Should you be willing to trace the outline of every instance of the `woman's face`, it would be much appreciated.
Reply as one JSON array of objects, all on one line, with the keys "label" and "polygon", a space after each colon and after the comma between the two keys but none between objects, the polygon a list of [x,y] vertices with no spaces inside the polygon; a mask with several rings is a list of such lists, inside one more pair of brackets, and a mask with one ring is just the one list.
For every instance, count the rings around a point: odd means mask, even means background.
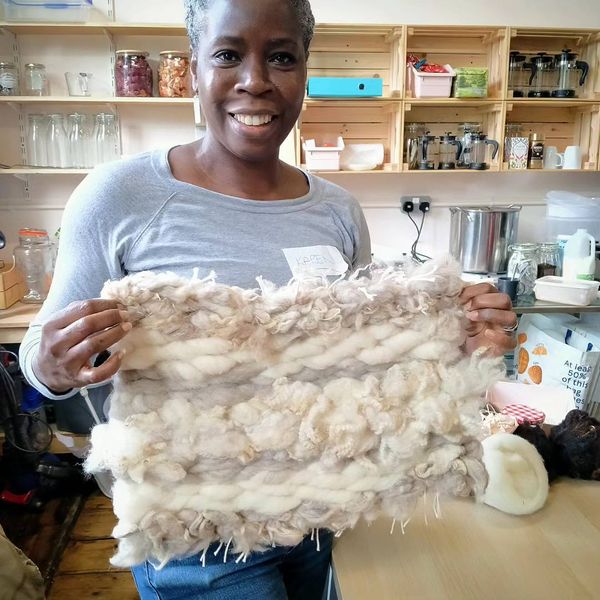
[{"label": "woman's face", "polygon": [[306,82],[306,59],[301,32],[289,3],[281,0],[212,0],[209,6],[205,30],[198,43],[196,60],[193,66],[199,95],[211,140],[243,160],[259,161],[273,158],[295,123],[301,110]]}]

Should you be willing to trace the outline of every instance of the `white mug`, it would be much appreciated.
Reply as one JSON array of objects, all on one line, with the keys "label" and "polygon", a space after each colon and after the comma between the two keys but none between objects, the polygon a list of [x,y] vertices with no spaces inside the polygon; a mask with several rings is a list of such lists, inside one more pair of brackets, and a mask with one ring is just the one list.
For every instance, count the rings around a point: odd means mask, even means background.
[{"label": "white mug", "polygon": [[544,163],[543,165],[544,169],[557,169],[563,167],[564,159],[564,155],[558,152],[556,146],[549,146],[545,148],[544,159]]},{"label": "white mug", "polygon": [[564,153],[563,169],[582,169],[582,155],[581,148],[578,146],[572,145],[574,146],[567,146]]}]

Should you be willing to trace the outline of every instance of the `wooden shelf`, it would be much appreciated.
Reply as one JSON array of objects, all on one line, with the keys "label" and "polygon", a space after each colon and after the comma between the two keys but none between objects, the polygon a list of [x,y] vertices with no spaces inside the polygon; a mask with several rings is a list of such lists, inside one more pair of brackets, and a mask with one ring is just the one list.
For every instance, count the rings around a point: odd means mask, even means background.
[{"label": "wooden shelf", "polygon": [[0,344],[17,343],[21,342],[30,324],[37,315],[41,308],[41,305],[25,304],[19,302],[6,310],[0,310]]},{"label": "wooden shelf", "polygon": [[597,313],[600,312],[600,299],[598,299],[594,302],[587,306],[569,305],[545,302],[537,300],[525,305],[518,305],[514,307],[514,311],[518,314],[536,313],[549,314],[563,313],[564,314]]},{"label": "wooden shelf", "polygon": [[438,106],[443,107],[447,106],[454,107],[481,107],[492,106],[496,104],[501,105],[503,101],[501,98],[491,98],[486,98],[405,98],[404,100],[405,104],[419,106]]},{"label": "wooden shelf", "polygon": [[99,22],[79,23],[22,23],[0,22],[0,28],[15,34],[43,34],[62,35],[101,34],[108,33],[112,35],[137,35],[160,36],[185,36],[187,32],[185,26],[180,24],[165,25],[161,24],[119,23],[112,22],[104,23]]},{"label": "wooden shelf", "polygon": [[181,106],[193,106],[194,98],[174,98],[152,97],[113,97],[111,96],[101,97],[49,96],[0,96],[0,103],[31,104],[115,104],[156,105]]},{"label": "wooden shelf", "polygon": [[14,167],[16,168],[0,169],[0,175],[4,174],[13,175],[84,175],[90,173],[93,169],[57,168],[40,168]]}]

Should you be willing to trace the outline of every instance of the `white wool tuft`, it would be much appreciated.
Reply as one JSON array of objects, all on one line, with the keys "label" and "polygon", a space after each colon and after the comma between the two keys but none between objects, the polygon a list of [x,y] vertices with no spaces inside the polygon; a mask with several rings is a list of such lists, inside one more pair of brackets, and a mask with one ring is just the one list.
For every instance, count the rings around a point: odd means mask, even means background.
[{"label": "white wool tuft", "polygon": [[533,513],[543,507],[548,496],[549,486],[547,473],[541,456],[533,444],[520,437],[509,433],[497,433],[485,439],[482,443],[484,452],[483,460],[489,476],[488,484],[483,498],[483,502],[504,512],[515,515],[524,515]]},{"label": "white wool tuft", "polygon": [[114,508],[119,522],[113,533],[120,545],[112,564],[129,567],[149,558],[160,565],[172,558],[200,552],[217,540],[242,555],[272,546],[298,544],[309,531],[325,528],[338,532],[353,527],[361,515],[371,521],[384,513],[404,524],[426,490],[461,495],[483,492],[487,478],[481,460],[479,407],[486,388],[502,376],[502,360],[462,354],[465,318],[457,299],[462,287],[456,263],[441,259],[418,268],[408,278],[395,269],[370,270],[367,277],[358,273],[329,285],[317,280],[293,281],[282,288],[261,280],[261,290],[249,290],[218,284],[213,277],[187,280],[169,273],[140,273],[106,285],[102,295],[126,306],[135,326],[118,347],[127,350],[114,387],[108,423],[95,427],[86,468],[91,472],[110,470],[115,477]]}]

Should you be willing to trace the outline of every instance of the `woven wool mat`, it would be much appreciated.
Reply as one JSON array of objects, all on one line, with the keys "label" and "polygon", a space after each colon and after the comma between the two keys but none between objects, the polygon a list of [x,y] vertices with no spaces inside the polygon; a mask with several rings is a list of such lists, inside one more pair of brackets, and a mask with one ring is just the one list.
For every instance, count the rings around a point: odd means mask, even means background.
[{"label": "woven wool mat", "polygon": [[481,494],[487,482],[477,435],[482,394],[502,375],[502,361],[480,355],[468,357],[463,352],[465,316],[457,298],[463,286],[457,265],[449,259],[426,263],[407,276],[398,270],[374,268],[330,284],[317,280],[296,280],[281,288],[259,279],[260,289],[250,290],[219,284],[214,277],[185,279],[169,273],[140,273],[106,284],[102,297],[118,300],[129,312],[135,327],[118,346],[126,351],[114,388],[108,422],[93,429],[91,451],[86,464],[90,472],[109,470],[115,478],[113,506],[119,522],[113,533],[120,543],[112,564],[129,567],[148,559],[162,565],[172,558],[201,553],[215,541],[244,561],[248,553],[277,545],[296,545],[309,532],[323,528],[340,533],[363,517],[369,520],[385,515],[405,523],[426,491],[457,495]]}]

